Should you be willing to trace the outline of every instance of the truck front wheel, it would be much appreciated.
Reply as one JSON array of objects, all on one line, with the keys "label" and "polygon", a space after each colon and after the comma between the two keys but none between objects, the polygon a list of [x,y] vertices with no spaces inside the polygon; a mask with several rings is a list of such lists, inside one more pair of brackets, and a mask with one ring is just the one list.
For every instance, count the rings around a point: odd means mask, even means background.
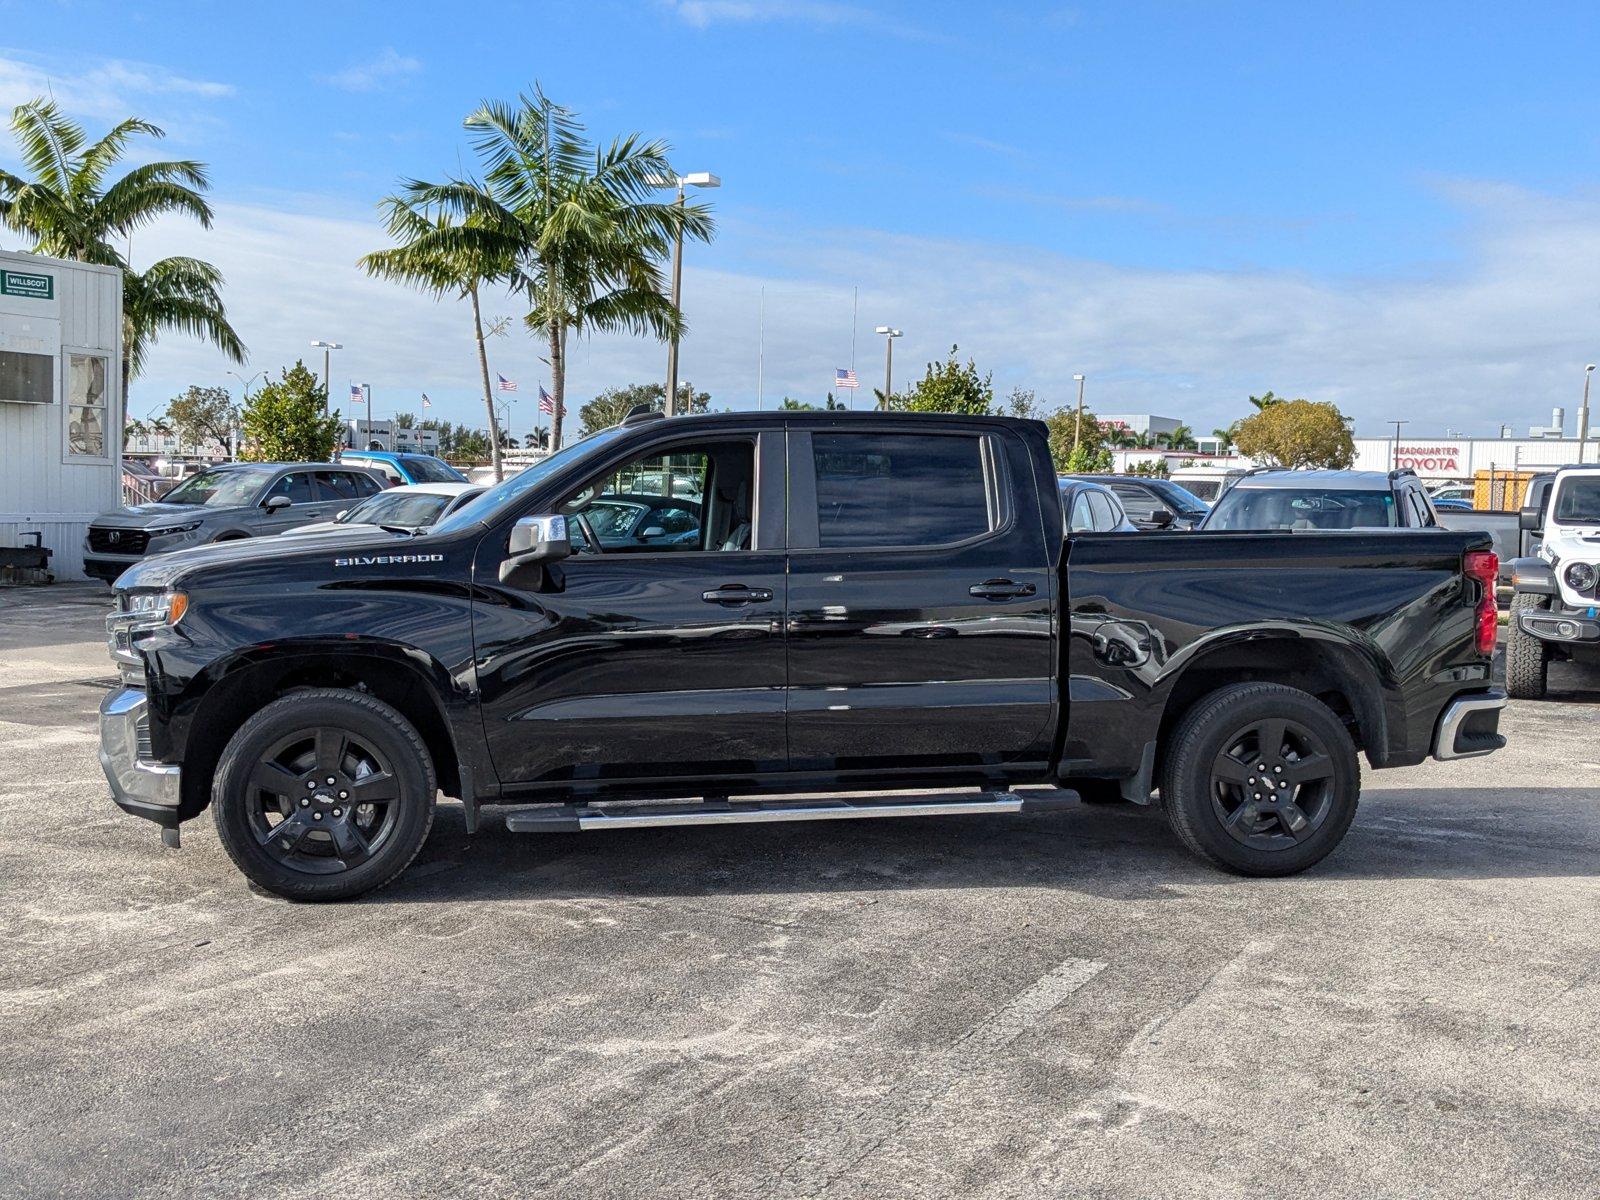
[{"label": "truck front wheel", "polygon": [[1251,876],[1284,876],[1315,865],[1340,843],[1356,813],[1361,778],[1354,743],[1338,715],[1310,694],[1281,684],[1253,683],[1225,686],[1201,700],[1179,721],[1169,745],[1162,779],[1162,803],[1174,832],[1191,852],[1225,869]]},{"label": "truck front wheel", "polygon": [[249,718],[231,738],[218,764],[213,795],[213,814],[222,844],[242,873],[265,890],[291,900],[320,901],[350,898],[389,883],[409,865],[427,838],[434,814],[436,786],[430,755],[417,731],[397,710],[368,694],[336,689],[307,689],[277,699]]},{"label": "truck front wheel", "polygon": [[1506,646],[1506,683],[1508,696],[1518,699],[1541,699],[1546,695],[1549,649],[1545,642],[1520,628],[1519,617],[1523,611],[1548,609],[1548,598],[1535,593],[1519,592],[1514,595],[1510,607]]}]

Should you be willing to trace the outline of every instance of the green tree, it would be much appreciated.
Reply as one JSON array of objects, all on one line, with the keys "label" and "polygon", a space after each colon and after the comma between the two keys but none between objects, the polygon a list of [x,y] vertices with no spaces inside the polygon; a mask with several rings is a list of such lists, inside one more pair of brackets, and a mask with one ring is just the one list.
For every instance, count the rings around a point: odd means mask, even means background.
[{"label": "green tree", "polygon": [[1051,412],[1045,419],[1051,458],[1059,473],[1104,473],[1112,470],[1113,460],[1110,449],[1114,444],[1115,430],[1099,422],[1089,410],[1084,410],[1081,423],[1081,437],[1076,407]]},{"label": "green tree", "polygon": [[963,364],[959,363],[957,346],[953,345],[945,361],[927,363],[924,376],[907,392],[888,397],[885,407],[901,411],[932,413],[949,413],[972,416],[989,414],[993,405],[992,373],[980,376],[972,359]]},{"label": "green tree", "polygon": [[455,454],[458,459],[469,460],[481,460],[490,456],[491,444],[489,437],[484,431],[473,429],[459,429],[455,441]]},{"label": "green tree", "polygon": [[282,462],[325,461],[330,459],[340,439],[342,424],[338,411],[327,417],[322,416],[326,400],[325,389],[313,373],[298,359],[294,366],[283,370],[278,381],[268,383],[256,391],[245,404],[241,416],[243,442],[240,457],[252,461]]},{"label": "green tree", "polygon": [[1331,403],[1297,399],[1268,405],[1240,423],[1236,443],[1239,452],[1263,464],[1287,468],[1348,468],[1354,461],[1355,449],[1350,427],[1336,406]]},{"label": "green tree", "polygon": [[189,215],[209,229],[213,215],[202,194],[209,185],[203,164],[187,160],[143,163],[108,184],[108,175],[136,136],[163,138],[163,131],[146,121],[129,117],[90,145],[81,126],[65,118],[54,101],[39,99],[13,109],[11,125],[29,179],[0,169],[0,224],[32,239],[35,252],[51,256],[123,269],[123,307],[122,401],[125,412],[130,381],[143,371],[147,349],[163,331],[173,330],[211,341],[232,361],[244,362],[246,349],[229,323],[220,297],[221,275],[212,265],[186,257],[165,258],[138,273],[116,247],[135,231],[166,214]]},{"label": "green tree", "polygon": [[392,420],[393,426],[398,429],[410,430],[417,427],[417,419],[414,413],[403,411],[394,414]]},{"label": "green tree", "polygon": [[553,448],[560,449],[565,406],[568,335],[620,331],[666,338],[684,331],[682,316],[666,295],[662,265],[676,236],[708,241],[714,228],[708,209],[700,203],[663,203],[650,199],[664,180],[675,178],[665,142],[630,133],[602,147],[592,146],[572,111],[554,103],[537,87],[514,104],[486,102],[464,122],[485,171],[484,185],[456,180],[440,185],[413,183],[404,192],[410,203],[447,213],[464,225],[508,238],[518,245],[517,267],[511,282],[531,303],[525,324],[547,340],[554,403]]},{"label": "green tree", "polygon": [[1195,450],[1199,448],[1191,427],[1180,423],[1175,429],[1169,432],[1155,435],[1155,440],[1158,445],[1162,445],[1174,450]]},{"label": "green tree", "polygon": [[1269,390],[1261,396],[1249,396],[1249,402],[1258,412],[1287,402],[1282,398],[1276,397],[1273,391]]},{"label": "green tree", "polygon": [[1218,440],[1221,451],[1225,453],[1233,446],[1236,438],[1239,422],[1235,421],[1225,428],[1213,428],[1212,435]]},{"label": "green tree", "polygon": [[219,387],[191,386],[168,402],[163,419],[178,435],[181,441],[197,447],[210,438],[225,448],[231,446],[233,433],[239,422],[240,414],[226,389]]},{"label": "green tree", "polygon": [[1021,419],[1043,419],[1044,413],[1038,404],[1034,390],[1018,385],[1013,388],[1006,401],[1004,409],[1005,415]]},{"label": "green tree", "polygon": [[[663,382],[635,384],[607,389],[580,408],[580,438],[617,424],[635,408],[642,405],[653,411],[663,411],[666,389]],[[695,392],[692,384],[680,381],[676,408],[679,413],[702,413],[707,412],[711,398],[707,392]]]},{"label": "green tree", "polygon": [[1143,477],[1162,478],[1170,478],[1171,472],[1166,460],[1162,458],[1138,463],[1127,468],[1126,474]]}]

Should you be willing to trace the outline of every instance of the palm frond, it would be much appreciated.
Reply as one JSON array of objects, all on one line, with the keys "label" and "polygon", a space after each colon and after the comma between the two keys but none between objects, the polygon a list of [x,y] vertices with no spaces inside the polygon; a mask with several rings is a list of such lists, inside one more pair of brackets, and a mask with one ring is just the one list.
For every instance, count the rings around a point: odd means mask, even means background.
[{"label": "palm frond", "polygon": [[[138,118],[129,118],[116,125],[83,153],[73,180],[73,193],[83,196],[99,193],[106,171],[122,154],[133,137],[140,134],[160,139],[165,136],[164,131],[153,124]],[[197,186],[205,187],[203,179]]]},{"label": "palm frond", "polygon": [[59,192],[64,194],[71,191],[75,157],[83,150],[84,138],[82,128],[66,118],[54,101],[41,98],[13,108],[12,125],[25,167]]}]

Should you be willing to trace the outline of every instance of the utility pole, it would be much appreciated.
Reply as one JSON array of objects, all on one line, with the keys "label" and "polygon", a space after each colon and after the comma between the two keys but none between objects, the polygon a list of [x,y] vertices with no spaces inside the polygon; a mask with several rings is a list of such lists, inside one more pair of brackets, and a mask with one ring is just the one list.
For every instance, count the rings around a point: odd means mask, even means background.
[{"label": "utility pole", "polygon": [[[688,175],[660,181],[660,186],[676,186],[674,249],[670,300],[674,315],[681,324],[681,285],[683,246],[683,219],[685,211],[685,185],[707,188],[720,188],[721,178],[709,172],[696,172]],[[679,355],[679,333],[675,327],[670,340],[664,413],[668,417],[675,416],[677,399]]]},{"label": "utility pole", "polygon": [[1078,384],[1078,392],[1075,422],[1074,450],[1078,449],[1081,444],[1081,429],[1084,406],[1084,392],[1086,375],[1079,373],[1072,376]]},{"label": "utility pole", "polygon": [[330,373],[331,351],[344,348],[341,343],[323,340],[314,340],[311,344],[312,348],[322,348],[324,352],[324,370],[323,374],[324,392],[324,417],[329,416],[331,409],[331,377]]},{"label": "utility pole", "polygon": [[1398,469],[1398,449],[1402,426],[1409,424],[1410,420],[1397,420],[1390,422],[1395,429],[1391,455],[1391,470]]},{"label": "utility pole", "polygon": [[363,417],[364,427],[363,444],[362,448],[366,449],[371,439],[371,395],[370,384],[362,384],[364,396],[364,413]]}]

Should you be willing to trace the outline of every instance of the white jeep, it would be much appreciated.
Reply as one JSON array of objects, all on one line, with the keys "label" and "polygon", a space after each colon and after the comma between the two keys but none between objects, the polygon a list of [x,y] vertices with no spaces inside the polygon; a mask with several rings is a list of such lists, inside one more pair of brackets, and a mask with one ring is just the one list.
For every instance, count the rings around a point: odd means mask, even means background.
[{"label": "white jeep", "polygon": [[1523,508],[1520,519],[1521,528],[1543,532],[1537,556],[1516,559],[1512,565],[1514,592],[1511,607],[1506,663],[1507,691],[1512,698],[1538,698],[1545,695],[1547,664],[1553,658],[1600,664],[1600,467],[1563,468],[1556,474],[1544,508]]}]

